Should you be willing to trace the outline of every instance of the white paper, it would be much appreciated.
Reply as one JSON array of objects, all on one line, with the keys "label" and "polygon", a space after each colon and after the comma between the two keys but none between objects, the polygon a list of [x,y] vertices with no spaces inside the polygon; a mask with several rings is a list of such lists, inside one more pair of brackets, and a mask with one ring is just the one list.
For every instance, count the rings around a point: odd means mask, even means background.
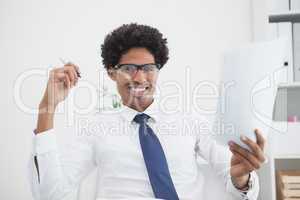
[{"label": "white paper", "polygon": [[246,148],[246,145],[240,141],[240,135],[242,134],[248,137],[254,141],[256,141],[254,130],[257,127],[264,135],[267,134],[272,123],[272,114],[276,87],[274,84],[274,75],[278,69],[282,69],[286,57],[287,47],[287,39],[280,39],[269,42],[258,43],[242,48],[233,50],[225,54],[224,67],[223,65],[222,80],[224,84],[229,83],[233,85],[226,89],[221,102],[225,107],[224,111],[221,115],[222,121],[227,126],[231,126],[235,129],[230,133],[225,133],[227,141],[232,140]]}]

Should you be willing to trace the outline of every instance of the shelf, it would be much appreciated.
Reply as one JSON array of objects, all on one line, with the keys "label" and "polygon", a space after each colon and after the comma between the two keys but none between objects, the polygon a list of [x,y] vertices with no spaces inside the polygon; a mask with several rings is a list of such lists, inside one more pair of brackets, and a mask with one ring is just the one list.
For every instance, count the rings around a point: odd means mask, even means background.
[{"label": "shelf", "polygon": [[291,12],[281,13],[273,14],[269,15],[269,23],[273,23],[286,22],[290,22],[295,23],[300,22],[300,14],[299,10],[298,12],[293,11]]},{"label": "shelf", "polygon": [[276,159],[300,159],[300,154],[283,154],[279,155],[274,155],[273,158]]},{"label": "shelf", "polygon": [[291,83],[282,83],[278,85],[278,88],[282,89],[285,88],[300,88],[300,82],[295,82]]},{"label": "shelf", "polygon": [[279,84],[278,87],[274,105],[273,114],[273,120],[276,121],[280,121],[287,122],[285,121],[292,122],[299,122],[300,120],[300,109],[299,105],[300,99],[300,85],[299,81],[294,83],[284,84]]}]

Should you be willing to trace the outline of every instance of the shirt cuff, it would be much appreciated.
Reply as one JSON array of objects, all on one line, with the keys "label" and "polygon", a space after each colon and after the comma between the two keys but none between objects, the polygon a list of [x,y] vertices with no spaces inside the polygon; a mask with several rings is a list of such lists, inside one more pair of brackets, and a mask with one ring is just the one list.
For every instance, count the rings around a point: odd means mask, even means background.
[{"label": "shirt cuff", "polygon": [[250,173],[250,177],[248,182],[248,186],[249,186],[248,190],[240,190],[235,187],[232,182],[230,176],[230,180],[228,181],[227,190],[234,194],[236,196],[241,198],[242,199],[247,199],[252,200],[257,199],[258,194],[259,190],[259,182],[258,177],[255,171],[253,171]]},{"label": "shirt cuff", "polygon": [[51,129],[39,134],[35,134],[33,138],[33,154],[35,155],[39,155],[54,151],[58,150],[57,149],[57,145],[56,136],[54,132],[54,129]]}]

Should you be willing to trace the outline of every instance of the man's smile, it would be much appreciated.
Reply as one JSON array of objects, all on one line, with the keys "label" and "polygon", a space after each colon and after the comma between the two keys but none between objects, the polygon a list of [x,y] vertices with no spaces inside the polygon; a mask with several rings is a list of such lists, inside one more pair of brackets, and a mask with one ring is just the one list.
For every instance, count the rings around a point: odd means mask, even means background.
[{"label": "man's smile", "polygon": [[150,86],[145,86],[141,85],[139,86],[135,86],[129,85],[128,87],[129,93],[131,96],[136,97],[141,97],[145,95],[146,92],[147,94],[148,90],[149,92]]}]

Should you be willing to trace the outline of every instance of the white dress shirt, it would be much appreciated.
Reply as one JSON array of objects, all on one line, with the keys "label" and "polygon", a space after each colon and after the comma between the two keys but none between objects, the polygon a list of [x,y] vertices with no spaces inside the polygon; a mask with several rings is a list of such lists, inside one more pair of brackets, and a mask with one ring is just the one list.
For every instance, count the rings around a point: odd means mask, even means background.
[{"label": "white dress shirt", "polygon": [[[155,199],[152,191],[139,142],[138,124],[132,121],[138,112],[125,106],[119,110],[109,114],[97,114],[80,121],[84,125],[78,128],[76,142],[72,142],[65,152],[61,152],[56,140],[56,134],[62,134],[59,129],[54,128],[41,134],[35,135],[33,141],[33,152],[29,167],[31,188],[35,200],[61,200],[76,190],[82,179],[86,177],[93,169],[97,167],[97,199]],[[199,117],[193,117],[176,114],[166,114],[160,110],[156,100],[143,112],[150,116],[148,124],[158,137],[164,150],[172,179],[180,200],[190,200],[199,199],[205,183],[202,173],[199,169],[197,159],[202,158],[208,162],[212,168],[224,183],[227,191],[239,199],[247,199],[252,200],[257,199],[259,188],[258,178],[255,172],[251,172],[249,189],[246,193],[235,188],[232,183],[229,170],[231,154],[229,150],[218,144],[209,135],[207,129],[202,128],[208,126],[207,121]]]}]

